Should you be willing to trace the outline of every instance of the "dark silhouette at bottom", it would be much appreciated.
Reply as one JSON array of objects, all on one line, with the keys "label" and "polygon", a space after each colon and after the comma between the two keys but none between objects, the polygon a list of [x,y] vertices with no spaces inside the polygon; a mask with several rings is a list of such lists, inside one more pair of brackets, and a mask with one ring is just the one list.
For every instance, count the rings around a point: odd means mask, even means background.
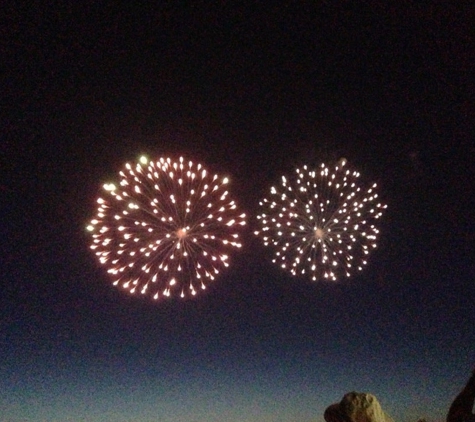
[{"label": "dark silhouette at bottom", "polygon": [[[392,418],[383,411],[381,406],[377,399],[374,395],[366,393],[351,392],[344,395],[340,402],[329,406],[324,413],[324,418],[326,422],[393,422]],[[447,414],[446,422],[475,422],[475,414],[472,413],[475,400],[475,368],[470,378],[465,386],[452,403]],[[426,422],[422,419],[417,422]]]},{"label": "dark silhouette at bottom", "polygon": [[328,407],[325,411],[324,416],[326,422],[394,422],[392,418],[384,412],[379,402],[375,396],[368,393],[351,392],[346,394],[345,394],[341,401]]},{"label": "dark silhouette at bottom", "polygon": [[475,369],[474,369],[471,376],[466,385],[461,392],[457,395],[449,409],[446,421],[449,422],[475,422],[475,414],[472,413],[475,399]]}]

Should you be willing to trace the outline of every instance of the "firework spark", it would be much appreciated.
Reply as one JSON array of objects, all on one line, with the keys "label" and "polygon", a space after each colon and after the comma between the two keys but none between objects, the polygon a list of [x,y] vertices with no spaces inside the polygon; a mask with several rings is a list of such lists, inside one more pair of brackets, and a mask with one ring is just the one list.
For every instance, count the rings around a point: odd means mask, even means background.
[{"label": "firework spark", "polygon": [[154,299],[178,294],[182,297],[196,294],[199,289],[205,289],[207,282],[214,280],[222,268],[228,266],[228,250],[241,247],[236,227],[245,225],[245,214],[240,214],[234,201],[230,199],[226,186],[229,179],[209,174],[203,166],[180,158],[177,163],[168,158],[162,158],[155,162],[142,157],[135,165],[127,164],[120,174],[120,184],[104,184],[106,195],[97,200],[98,206],[96,215],[87,228],[92,234],[91,248],[113,279],[113,284],[134,293],[151,294]]},{"label": "firework spark", "polygon": [[323,163],[318,170],[311,170],[306,166],[298,170],[291,178],[282,177],[280,188],[271,187],[271,199],[264,199],[259,203],[263,210],[257,218],[262,228],[254,233],[261,237],[265,246],[271,246],[275,250],[273,261],[293,275],[307,275],[314,281],[322,279],[337,280],[341,275],[349,277],[354,270],[361,270],[366,263],[370,250],[376,248],[376,240],[379,232],[374,223],[380,218],[386,206],[379,202],[375,184],[366,189],[362,188],[359,180],[360,174],[347,168],[346,160],[342,159],[332,170]]}]

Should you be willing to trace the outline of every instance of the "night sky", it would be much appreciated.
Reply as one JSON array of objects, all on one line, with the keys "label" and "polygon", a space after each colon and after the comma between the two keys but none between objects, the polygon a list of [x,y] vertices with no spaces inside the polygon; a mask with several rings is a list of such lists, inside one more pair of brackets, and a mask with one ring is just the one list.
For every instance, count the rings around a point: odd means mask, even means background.
[{"label": "night sky", "polygon": [[[193,6],[179,7],[177,2],[155,2],[156,6],[120,6],[115,2],[35,2],[24,8],[18,2],[2,5],[0,29],[0,284],[0,420],[5,421],[84,421],[297,422],[323,421],[323,410],[350,390],[373,392],[396,422],[441,421],[475,363],[475,163],[475,72],[474,7],[434,1],[431,7],[414,2],[287,2],[247,6],[242,2],[193,2]],[[125,161],[133,162],[143,153],[151,158],[183,156],[231,179],[230,192],[249,219],[242,233],[243,249],[230,255],[231,266],[204,292],[189,300],[174,298],[158,301],[115,288],[89,248],[91,239],[84,227],[94,215],[102,184],[115,180]],[[380,242],[362,273],[338,282],[315,282],[290,276],[271,263],[271,253],[254,234],[259,200],[279,178],[304,164],[334,163],[344,156],[366,181],[378,183],[380,193],[388,208],[380,224]]]}]

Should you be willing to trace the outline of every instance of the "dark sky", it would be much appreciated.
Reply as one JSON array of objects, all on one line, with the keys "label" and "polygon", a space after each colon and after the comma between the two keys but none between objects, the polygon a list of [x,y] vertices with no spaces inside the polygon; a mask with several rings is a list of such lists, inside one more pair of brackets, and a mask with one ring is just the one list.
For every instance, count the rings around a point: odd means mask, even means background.
[{"label": "dark sky", "polygon": [[[179,7],[176,2],[156,2],[156,6],[120,6],[113,2],[38,2],[2,6],[0,28],[1,79],[0,180],[0,411],[4,421],[237,421],[322,421],[324,408],[352,390],[373,392],[396,421],[441,420],[475,362],[474,165],[475,79],[474,7],[442,3],[429,6],[411,2],[282,2],[279,6],[194,2],[194,6]],[[91,252],[85,226],[95,213],[95,201],[103,183],[113,180],[123,164],[145,153],[150,157],[183,155],[231,178],[231,193],[250,218],[243,234],[244,250],[232,255],[230,268],[204,293],[192,300],[151,301],[115,289]],[[379,246],[362,274],[340,283],[310,283],[307,279],[291,277],[270,263],[269,253],[253,235],[259,200],[280,177],[303,164],[333,163],[343,156],[369,180],[377,182],[388,209],[381,222]]]}]

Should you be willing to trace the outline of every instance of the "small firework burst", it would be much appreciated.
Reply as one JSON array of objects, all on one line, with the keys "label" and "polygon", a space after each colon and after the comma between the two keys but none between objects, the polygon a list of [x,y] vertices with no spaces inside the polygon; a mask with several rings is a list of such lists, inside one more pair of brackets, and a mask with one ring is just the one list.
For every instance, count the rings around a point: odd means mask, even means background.
[{"label": "small firework burst", "polygon": [[332,169],[323,164],[316,170],[310,169],[306,166],[296,170],[295,174],[288,178],[283,176],[279,187],[272,187],[270,199],[264,199],[259,203],[263,210],[258,219],[261,228],[254,233],[261,237],[265,245],[274,248],[274,262],[293,275],[306,275],[315,281],[322,279],[336,280],[343,275],[348,277],[356,270],[361,270],[367,263],[367,259],[371,249],[376,248],[376,240],[379,232],[374,223],[381,217],[386,206],[379,201],[375,183],[368,188],[361,187],[359,172],[348,169],[346,160],[342,159]]}]

